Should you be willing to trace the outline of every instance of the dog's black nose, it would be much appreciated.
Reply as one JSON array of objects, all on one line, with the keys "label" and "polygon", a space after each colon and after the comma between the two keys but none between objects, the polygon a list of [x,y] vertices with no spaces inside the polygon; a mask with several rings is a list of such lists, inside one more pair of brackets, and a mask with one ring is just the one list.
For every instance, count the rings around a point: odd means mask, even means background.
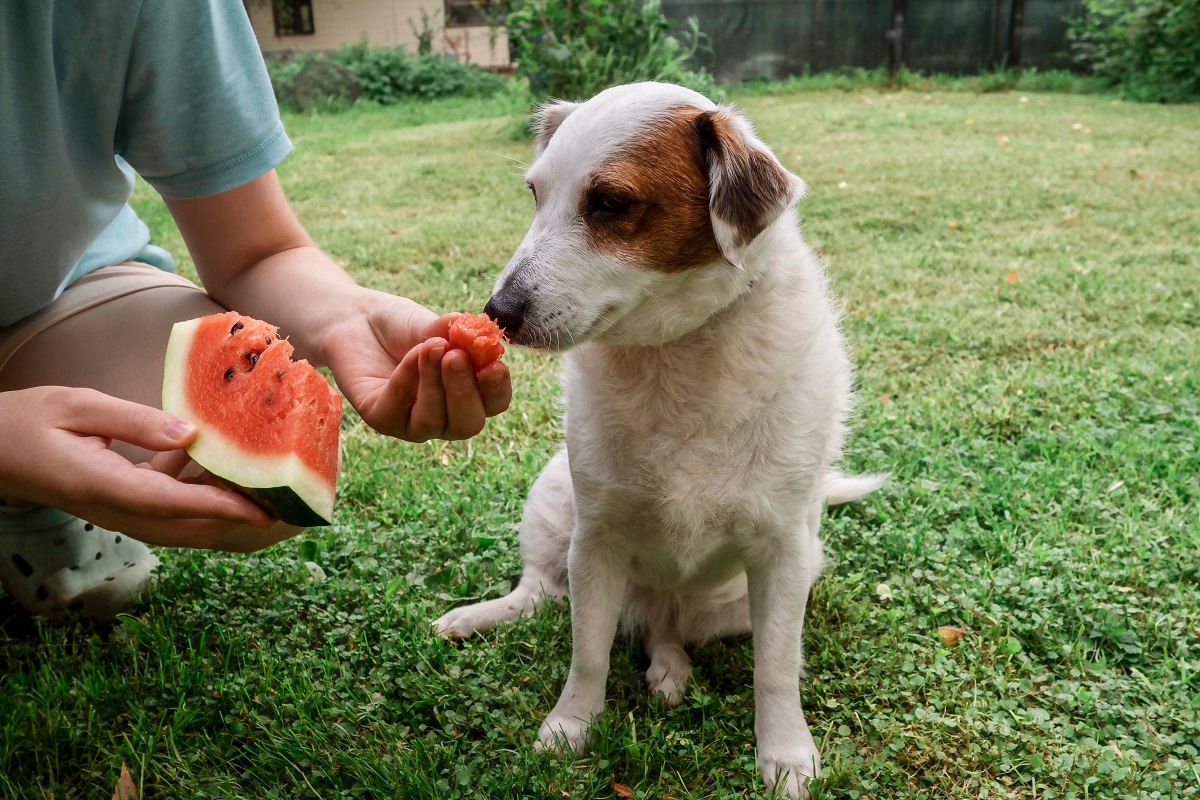
[{"label": "dog's black nose", "polygon": [[497,322],[507,336],[511,338],[517,334],[523,323],[526,306],[526,301],[524,297],[502,292],[491,296],[484,309],[484,313]]}]

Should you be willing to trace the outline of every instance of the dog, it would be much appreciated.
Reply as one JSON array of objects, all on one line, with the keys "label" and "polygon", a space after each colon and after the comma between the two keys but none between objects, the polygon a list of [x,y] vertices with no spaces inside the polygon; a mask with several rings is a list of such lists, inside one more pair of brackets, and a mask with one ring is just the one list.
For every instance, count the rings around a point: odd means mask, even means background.
[{"label": "dog", "polygon": [[692,665],[686,648],[716,637],[753,632],[757,764],[767,785],[797,798],[819,771],[820,757],[801,708],[802,630],[806,601],[824,562],[818,532],[825,503],[849,502],[881,486],[886,475],[846,476],[836,471],[851,395],[851,370],[822,265],[803,239],[791,209],[807,190],[801,179],[787,171],[739,113],[680,86],[650,82],[613,87],[582,103],[552,102],[536,112],[534,159],[525,176],[536,203],[531,228],[496,282],[485,310],[517,345],[564,352],[565,447],[550,460],[529,491],[519,528],[524,574],[509,596],[449,611],[433,624],[442,635],[457,639],[533,612],[545,601],[570,594],[573,649],[564,692],[539,730],[540,747],[585,751],[589,725],[603,708],[611,645],[619,626],[642,641],[650,660],[645,682],[671,705],[680,703]]}]

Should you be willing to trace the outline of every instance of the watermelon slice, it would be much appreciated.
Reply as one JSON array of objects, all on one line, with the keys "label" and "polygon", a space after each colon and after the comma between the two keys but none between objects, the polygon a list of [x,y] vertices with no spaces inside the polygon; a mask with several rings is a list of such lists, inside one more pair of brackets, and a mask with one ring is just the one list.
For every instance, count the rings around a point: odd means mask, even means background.
[{"label": "watermelon slice", "polygon": [[342,406],[340,394],[307,361],[292,362],[293,345],[278,336],[277,327],[231,311],[174,324],[167,348],[163,384],[163,410],[196,425],[200,432],[187,452],[201,467],[244,492],[285,523],[305,527],[331,524],[337,476],[340,463],[339,434]]},{"label": "watermelon slice", "polygon": [[502,341],[503,333],[497,323],[485,314],[463,314],[452,321],[449,328],[449,341],[452,348],[467,350],[474,368],[477,372],[500,358],[505,351]]}]

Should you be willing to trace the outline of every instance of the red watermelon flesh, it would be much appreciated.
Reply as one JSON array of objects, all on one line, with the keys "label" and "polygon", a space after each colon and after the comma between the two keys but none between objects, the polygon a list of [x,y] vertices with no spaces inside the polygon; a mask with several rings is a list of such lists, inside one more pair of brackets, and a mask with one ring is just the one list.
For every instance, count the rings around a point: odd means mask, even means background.
[{"label": "red watermelon flesh", "polygon": [[502,343],[503,333],[497,323],[485,314],[464,314],[452,320],[449,330],[449,341],[452,348],[467,350],[476,372],[498,360],[506,352]]},{"label": "red watermelon flesh", "polygon": [[340,395],[307,361],[292,362],[293,345],[278,336],[277,327],[232,311],[176,324],[172,332],[165,363],[163,409],[198,426],[200,432],[189,453],[203,468],[245,491],[284,522],[305,527],[330,523],[340,458],[339,435],[342,405]]}]

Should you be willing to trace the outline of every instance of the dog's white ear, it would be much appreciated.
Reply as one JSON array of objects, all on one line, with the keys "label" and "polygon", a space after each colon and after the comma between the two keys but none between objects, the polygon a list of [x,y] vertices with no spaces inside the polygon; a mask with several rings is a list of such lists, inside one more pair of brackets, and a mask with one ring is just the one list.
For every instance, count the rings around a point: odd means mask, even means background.
[{"label": "dog's white ear", "polygon": [[534,152],[534,160],[540,157],[548,145],[552,137],[566,118],[577,108],[580,104],[566,101],[555,101],[541,105],[535,112],[533,130],[535,135]]},{"label": "dog's white ear", "polygon": [[740,267],[746,247],[768,226],[805,194],[806,186],[800,178],[786,170],[767,146],[758,139],[748,121],[727,107],[701,113],[696,119],[697,130],[702,141],[709,174],[709,208],[716,240],[725,258]]}]

